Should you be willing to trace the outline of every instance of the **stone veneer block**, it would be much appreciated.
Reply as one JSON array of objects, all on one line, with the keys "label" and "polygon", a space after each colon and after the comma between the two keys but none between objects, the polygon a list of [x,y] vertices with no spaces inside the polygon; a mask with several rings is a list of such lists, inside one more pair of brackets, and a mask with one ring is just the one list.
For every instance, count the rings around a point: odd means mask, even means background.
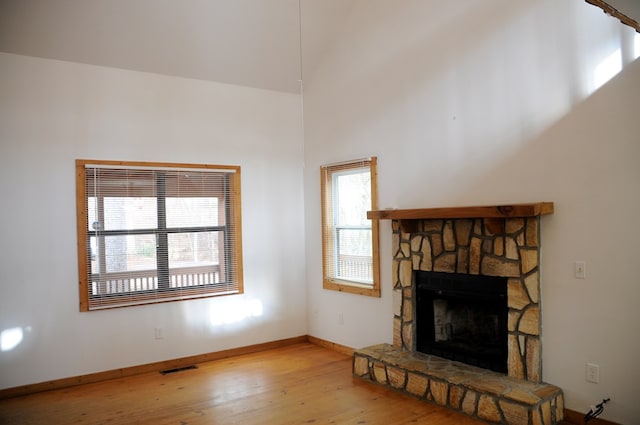
[{"label": "stone veneer block", "polygon": [[546,401],[541,405],[541,409],[542,413],[543,423],[547,424],[550,423],[552,410],[551,409],[551,401]]},{"label": "stone veneer block", "polygon": [[465,246],[469,245],[473,223],[473,220],[464,219],[460,219],[455,222],[455,229],[456,239],[457,245],[461,246]]},{"label": "stone veneer block", "polygon": [[509,332],[513,332],[516,330],[518,321],[521,316],[521,312],[519,311],[510,310],[508,314],[508,330]]},{"label": "stone veneer block", "polygon": [[443,251],[444,250],[442,236],[441,234],[435,234],[431,235],[431,240],[432,256],[436,257],[440,255]]},{"label": "stone veneer block", "polygon": [[505,421],[508,423],[521,424],[528,424],[529,411],[525,406],[512,402],[508,402],[504,400],[500,400],[499,403],[500,409],[503,413],[505,417]]},{"label": "stone veneer block", "polygon": [[563,417],[564,411],[564,401],[563,396],[561,396],[556,398],[556,403],[555,407],[556,411],[555,416],[558,417]]},{"label": "stone veneer block", "polygon": [[531,335],[539,335],[540,330],[539,317],[539,308],[536,306],[532,306],[525,311],[520,319],[519,328],[518,326],[520,332]]},{"label": "stone veneer block", "polygon": [[533,273],[524,279],[525,285],[527,289],[529,296],[533,303],[539,303],[539,282],[538,273]]},{"label": "stone veneer block", "polygon": [[434,259],[433,265],[433,269],[438,271],[445,272],[456,272],[456,267],[457,257],[455,253],[446,253]]},{"label": "stone veneer block", "polygon": [[461,406],[462,399],[464,395],[464,387],[456,385],[451,385],[449,392],[449,406],[456,410],[460,410]]},{"label": "stone veneer block", "polygon": [[433,232],[442,232],[443,220],[438,219],[434,219],[432,220],[428,220],[423,222],[424,230],[424,232],[432,233]]},{"label": "stone veneer block", "polygon": [[473,238],[471,241],[469,251],[469,274],[479,274],[480,270],[481,252],[481,248],[482,240],[478,238]]},{"label": "stone veneer block", "polygon": [[468,248],[464,247],[459,247],[457,254],[457,264],[456,273],[467,273],[469,266],[469,252]]},{"label": "stone veneer block", "polygon": [[495,240],[494,245],[494,249],[493,254],[499,257],[503,255],[504,253],[505,245],[504,238],[502,237],[496,237]]},{"label": "stone veneer block", "polygon": [[387,374],[385,366],[385,364],[377,362],[373,364],[373,376],[375,379],[375,381],[381,384],[387,384]]},{"label": "stone veneer block", "polygon": [[406,351],[388,344],[381,344],[357,350],[354,352],[353,375],[377,383],[411,395],[420,399],[451,408],[462,413],[480,418],[494,424],[516,425],[527,424],[554,425],[563,419],[563,395],[561,389],[546,383],[526,381],[488,370],[420,353]]},{"label": "stone veneer block", "polygon": [[432,381],[431,382],[430,388],[433,399],[436,404],[443,405],[447,404],[448,385],[446,382]]},{"label": "stone veneer block", "polygon": [[396,317],[393,322],[393,344],[395,347],[402,348],[402,337],[401,332],[402,326],[402,322],[400,318]]},{"label": "stone veneer block", "polygon": [[421,250],[422,242],[424,238],[421,236],[416,236],[412,237],[410,242],[411,250],[412,252],[416,252]]},{"label": "stone veneer block", "polygon": [[512,309],[522,310],[524,307],[528,306],[531,302],[527,293],[527,292],[521,283],[519,279],[508,279],[508,307]]},{"label": "stone veneer block", "polygon": [[402,329],[402,336],[403,346],[408,348],[409,347],[413,347],[413,338],[414,334],[413,325],[410,321],[409,323],[405,322]]},{"label": "stone veneer block", "polygon": [[537,250],[527,249],[520,249],[520,256],[521,260],[522,274],[524,275],[530,272],[538,266],[538,255],[539,255]]},{"label": "stone veneer block", "polygon": [[404,369],[395,367],[387,367],[387,374],[388,380],[391,386],[396,389],[404,389],[406,382],[406,372]]},{"label": "stone veneer block", "polygon": [[412,287],[412,282],[413,274],[412,263],[409,259],[401,262],[399,266],[399,280],[402,287]]},{"label": "stone veneer block", "polygon": [[414,396],[420,398],[424,397],[429,383],[429,379],[425,376],[421,374],[412,373],[408,373],[408,379],[407,384],[405,390]]},{"label": "stone veneer block", "polygon": [[401,243],[400,246],[401,251],[404,258],[408,258],[410,257],[411,247],[410,243]]},{"label": "stone veneer block", "polygon": [[528,375],[527,378],[533,381],[537,381],[541,378],[540,357],[540,340],[537,338],[528,337],[526,344],[526,357],[527,371]]},{"label": "stone veneer block", "polygon": [[478,394],[471,391],[467,391],[464,398],[461,411],[465,414],[470,416],[474,416],[476,412],[476,405]]},{"label": "stone veneer block", "polygon": [[365,357],[356,356],[354,357],[353,368],[353,373],[357,376],[362,377],[369,374],[369,362],[367,358]]},{"label": "stone veneer block", "polygon": [[518,337],[514,335],[508,335],[508,343],[509,347],[508,354],[508,368],[511,372],[511,376],[520,379],[524,379],[524,368],[522,358],[520,354],[519,344]]},{"label": "stone veneer block", "polygon": [[520,218],[514,218],[516,219],[504,220],[506,221],[505,226],[505,231],[507,234],[511,234],[519,232],[523,227],[524,223],[524,219]]},{"label": "stone veneer block", "polygon": [[482,419],[487,420],[491,422],[498,423],[501,421],[500,411],[496,403],[496,399],[494,397],[482,394],[479,401],[478,406],[478,411],[477,415]]},{"label": "stone veneer block", "polygon": [[529,246],[538,246],[539,231],[538,220],[529,219],[527,220],[526,235],[526,244]]},{"label": "stone veneer block", "polygon": [[453,231],[451,221],[446,221],[443,232],[443,237],[444,247],[445,251],[455,251],[456,243]]},{"label": "stone veneer block", "polygon": [[397,261],[393,261],[392,264],[392,284],[395,289],[399,284],[399,262]]},{"label": "stone veneer block", "polygon": [[517,243],[513,238],[509,237],[508,236],[505,240],[505,244],[506,258],[514,260],[518,259],[518,256]]},{"label": "stone veneer block", "polygon": [[542,416],[539,410],[537,410],[533,412],[532,424],[535,425],[546,425],[542,420]]},{"label": "stone veneer block", "polygon": [[393,312],[394,316],[401,316],[402,314],[402,292],[400,291],[394,290],[392,294],[393,302]]},{"label": "stone veneer block", "polygon": [[492,276],[515,277],[520,277],[520,267],[518,262],[506,260],[500,257],[495,257],[485,256],[481,263],[481,270],[482,274]]},{"label": "stone veneer block", "polygon": [[403,320],[405,323],[409,322],[413,320],[413,307],[412,303],[408,302],[404,303],[403,302],[402,310],[402,314]]},{"label": "stone veneer block", "polygon": [[420,265],[419,270],[426,271],[430,271],[433,269],[432,256],[431,244],[428,238],[424,238],[421,250],[421,258],[417,255],[414,256],[415,258],[420,259]]}]

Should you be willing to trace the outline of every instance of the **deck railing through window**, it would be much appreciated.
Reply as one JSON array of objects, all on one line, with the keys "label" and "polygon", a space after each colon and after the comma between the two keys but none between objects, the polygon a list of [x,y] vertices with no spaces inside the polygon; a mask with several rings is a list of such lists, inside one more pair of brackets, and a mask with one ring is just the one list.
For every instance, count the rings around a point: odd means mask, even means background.
[{"label": "deck railing through window", "polygon": [[[158,278],[155,270],[142,270],[140,271],[116,272],[101,275],[102,280],[97,280],[97,275],[93,275],[91,281],[91,295],[96,297],[158,290]],[[183,289],[193,289],[209,285],[217,284],[221,283],[219,265],[207,266],[175,268],[169,270],[169,287],[167,291]]]},{"label": "deck railing through window", "polygon": [[351,280],[358,281],[364,283],[372,283],[373,271],[373,264],[371,256],[345,255],[339,255],[338,260],[338,277]]}]

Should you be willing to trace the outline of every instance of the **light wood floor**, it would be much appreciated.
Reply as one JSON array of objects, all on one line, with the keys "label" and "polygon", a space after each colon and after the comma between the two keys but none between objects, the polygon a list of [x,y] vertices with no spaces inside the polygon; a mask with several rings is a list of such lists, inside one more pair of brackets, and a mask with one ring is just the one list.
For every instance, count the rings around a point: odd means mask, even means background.
[{"label": "light wood floor", "polygon": [[182,425],[217,424],[384,424],[479,425],[483,422],[352,377],[350,357],[313,344],[303,343],[262,352],[201,364],[195,369],[164,375],[153,373],[24,396],[0,401],[0,424],[175,424]]}]

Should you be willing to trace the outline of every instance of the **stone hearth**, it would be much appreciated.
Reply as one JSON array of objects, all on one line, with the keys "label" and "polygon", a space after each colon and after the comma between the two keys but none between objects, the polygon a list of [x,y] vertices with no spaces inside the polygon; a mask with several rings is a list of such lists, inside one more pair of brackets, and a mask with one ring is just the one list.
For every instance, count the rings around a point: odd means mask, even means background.
[{"label": "stone hearth", "polygon": [[[563,394],[558,387],[542,383],[540,297],[539,240],[540,215],[553,212],[553,205],[549,203],[515,206],[369,212],[379,215],[368,218],[392,218],[392,274],[394,311],[393,345],[379,345],[355,351],[353,375],[404,391],[410,394],[494,423],[546,425],[555,424],[563,418]],[[415,329],[415,298],[414,270],[508,277],[508,354],[506,375],[416,352]]]},{"label": "stone hearth", "polygon": [[563,418],[564,405],[562,392],[559,388],[552,385],[515,379],[499,373],[425,354],[401,350],[389,344],[382,344],[355,351],[353,362],[353,372],[355,376],[407,393],[415,397],[482,419],[491,423],[517,425],[546,425],[555,424]]}]

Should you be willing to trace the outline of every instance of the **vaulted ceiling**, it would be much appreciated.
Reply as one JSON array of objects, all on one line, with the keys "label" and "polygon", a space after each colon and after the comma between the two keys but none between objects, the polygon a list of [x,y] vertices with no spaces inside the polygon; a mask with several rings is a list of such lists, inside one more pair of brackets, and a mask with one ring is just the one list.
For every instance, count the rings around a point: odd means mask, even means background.
[{"label": "vaulted ceiling", "polygon": [[0,0],[0,51],[63,60],[235,84],[291,92],[299,91],[300,68],[299,47],[299,15],[298,0],[74,0]]},{"label": "vaulted ceiling", "polygon": [[606,2],[616,9],[622,13],[640,23],[640,0],[606,0]]},{"label": "vaulted ceiling", "polygon": [[636,31],[640,31],[640,0],[586,0],[587,2],[603,9],[607,13],[619,19],[624,23],[636,29]]},{"label": "vaulted ceiling", "polygon": [[[213,81],[295,93],[300,91],[301,69],[313,69],[334,34],[338,32],[342,18],[347,14],[354,0],[82,0],[0,0],[0,51],[19,54]],[[591,3],[609,5],[637,22],[640,18],[640,0],[586,0]],[[301,26],[304,31],[301,50]]]}]

